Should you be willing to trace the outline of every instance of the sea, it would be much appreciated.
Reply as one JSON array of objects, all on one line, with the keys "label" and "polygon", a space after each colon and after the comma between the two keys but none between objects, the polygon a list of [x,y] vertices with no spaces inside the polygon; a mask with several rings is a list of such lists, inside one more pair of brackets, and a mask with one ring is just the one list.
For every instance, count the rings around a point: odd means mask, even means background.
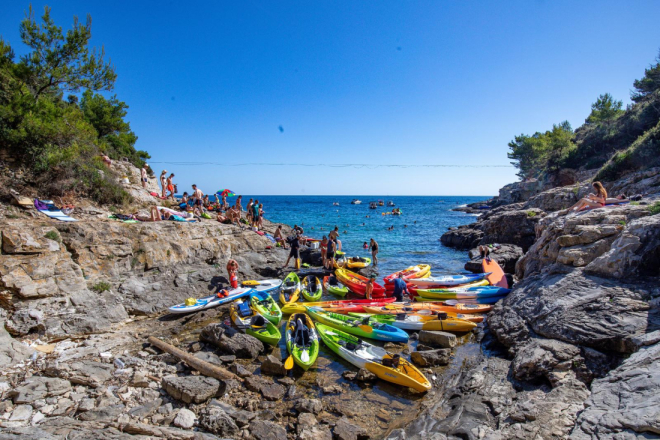
[{"label": "sea", "polygon": [[[320,239],[337,225],[343,250],[349,256],[371,257],[371,252],[363,248],[363,244],[373,238],[378,242],[379,248],[377,272],[379,282],[385,276],[415,264],[431,264],[433,275],[466,273],[464,267],[467,255],[464,250],[459,251],[442,245],[439,238],[447,229],[476,221],[477,215],[451,210],[457,207],[490,198],[485,196],[360,196],[362,204],[356,205],[350,203],[356,197],[346,196],[243,196],[244,209],[249,199],[254,198],[264,205],[265,218],[273,222],[302,226],[306,236]],[[386,204],[391,200],[402,212],[401,216],[387,215],[393,208],[385,205],[370,210],[369,202],[381,200]],[[233,197],[227,201],[232,204]]]}]

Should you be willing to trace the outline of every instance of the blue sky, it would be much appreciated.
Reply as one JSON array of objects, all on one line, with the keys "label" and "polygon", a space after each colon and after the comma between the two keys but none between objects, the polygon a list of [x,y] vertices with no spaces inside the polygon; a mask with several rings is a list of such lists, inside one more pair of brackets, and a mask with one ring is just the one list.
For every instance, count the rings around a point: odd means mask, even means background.
[{"label": "blue sky", "polygon": [[[439,1],[267,2],[128,2],[52,1],[54,20],[67,30],[74,16],[93,15],[92,45],[104,45],[119,74],[114,92],[130,106],[128,118],[139,138],[137,147],[151,152],[154,171],[174,171],[181,191],[196,182],[206,193],[227,187],[244,194],[275,194],[490,195],[516,178],[514,168],[385,168],[273,166],[230,166],[245,163],[453,165],[507,165],[507,144],[516,134],[543,131],[566,118],[575,128],[583,122],[598,94],[609,92],[628,103],[633,80],[641,77],[660,49],[660,1],[587,1],[443,2]],[[0,33],[20,54],[25,50],[19,40],[18,25],[30,2],[1,0]],[[222,165],[174,165],[155,162],[214,162]],[[31,2],[39,14],[47,2]]]}]

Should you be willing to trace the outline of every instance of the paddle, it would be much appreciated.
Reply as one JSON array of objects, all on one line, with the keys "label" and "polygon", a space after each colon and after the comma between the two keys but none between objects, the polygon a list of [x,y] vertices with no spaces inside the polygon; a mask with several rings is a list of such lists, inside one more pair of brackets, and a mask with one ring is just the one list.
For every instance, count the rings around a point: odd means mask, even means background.
[{"label": "paddle", "polygon": [[247,280],[242,282],[242,285],[247,286],[255,286],[260,285],[260,282],[255,280]]},{"label": "paddle", "polygon": [[362,324],[357,327],[359,328],[365,332],[367,333],[371,333],[373,332],[373,328],[371,326]]},{"label": "paddle", "polygon": [[284,366],[286,370],[289,370],[293,368],[294,364],[293,356],[291,354],[286,360]]}]

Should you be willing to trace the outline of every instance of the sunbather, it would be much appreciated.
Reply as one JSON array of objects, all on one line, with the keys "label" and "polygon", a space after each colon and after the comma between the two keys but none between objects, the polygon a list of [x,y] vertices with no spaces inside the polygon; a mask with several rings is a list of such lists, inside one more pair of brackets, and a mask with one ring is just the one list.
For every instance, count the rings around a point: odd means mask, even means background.
[{"label": "sunbather", "polygon": [[607,196],[607,192],[603,186],[600,182],[596,181],[592,185],[596,192],[595,194],[591,193],[587,196],[578,201],[578,202],[569,208],[559,213],[564,214],[571,212],[577,212],[585,208],[593,209],[603,207],[606,205]]}]

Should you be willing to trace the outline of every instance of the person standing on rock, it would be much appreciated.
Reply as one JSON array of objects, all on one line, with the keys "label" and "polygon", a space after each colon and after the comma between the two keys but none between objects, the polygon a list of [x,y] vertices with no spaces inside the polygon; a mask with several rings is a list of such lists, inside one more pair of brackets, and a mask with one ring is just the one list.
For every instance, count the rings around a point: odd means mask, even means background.
[{"label": "person standing on rock", "polygon": [[167,170],[163,170],[161,173],[160,178],[160,182],[162,190],[161,198],[166,198],[167,180],[166,176]]},{"label": "person standing on rock", "polygon": [[231,287],[234,288],[238,288],[238,278],[237,273],[239,269],[239,266],[236,260],[232,259],[230,259],[229,261],[228,259],[227,267],[226,267]]},{"label": "person standing on rock", "polygon": [[327,248],[327,252],[326,256],[325,265],[326,269],[331,270],[333,269],[335,262],[336,243],[334,240],[330,239],[328,241]]},{"label": "person standing on rock", "polygon": [[371,274],[365,286],[365,298],[368,299],[372,299],[372,295],[374,286],[375,278],[376,280],[376,274]]},{"label": "person standing on rock", "polygon": [[252,223],[252,219],[253,211],[252,207],[254,203],[252,198],[250,198],[248,204],[246,208],[246,219],[248,223],[248,225]]},{"label": "person standing on rock", "polygon": [[320,243],[320,248],[322,259],[322,263],[325,268],[326,266],[327,255],[328,247],[328,241],[327,236],[324,235]]},{"label": "person standing on rock", "polygon": [[172,199],[173,200],[175,200],[174,193],[174,186],[173,181],[174,173],[171,173],[169,177],[168,177],[166,181],[167,187],[167,191],[171,192],[170,193],[168,197]]},{"label": "person standing on rock", "polygon": [[294,235],[289,238],[290,252],[286,262],[283,268],[286,268],[289,264],[291,258],[294,258],[294,261],[297,261],[300,257],[299,251],[300,245],[300,241],[301,239],[299,235]]},{"label": "person standing on rock", "polygon": [[378,260],[377,256],[379,249],[378,243],[372,238],[370,240],[370,246],[372,254],[373,265],[376,266],[378,265]]},{"label": "person standing on rock", "polygon": [[407,288],[406,282],[402,279],[399,273],[396,278],[394,278],[393,282],[394,286],[393,295],[397,302],[402,302],[404,292],[409,298],[411,297],[410,293]]},{"label": "person standing on rock", "polygon": [[252,226],[258,229],[259,225],[260,216],[259,211],[259,201],[255,200],[254,204],[252,206]]},{"label": "person standing on rock", "polygon": [[143,189],[146,189],[146,185],[148,180],[148,169],[149,167],[147,163],[145,163],[141,169],[141,181]]}]

